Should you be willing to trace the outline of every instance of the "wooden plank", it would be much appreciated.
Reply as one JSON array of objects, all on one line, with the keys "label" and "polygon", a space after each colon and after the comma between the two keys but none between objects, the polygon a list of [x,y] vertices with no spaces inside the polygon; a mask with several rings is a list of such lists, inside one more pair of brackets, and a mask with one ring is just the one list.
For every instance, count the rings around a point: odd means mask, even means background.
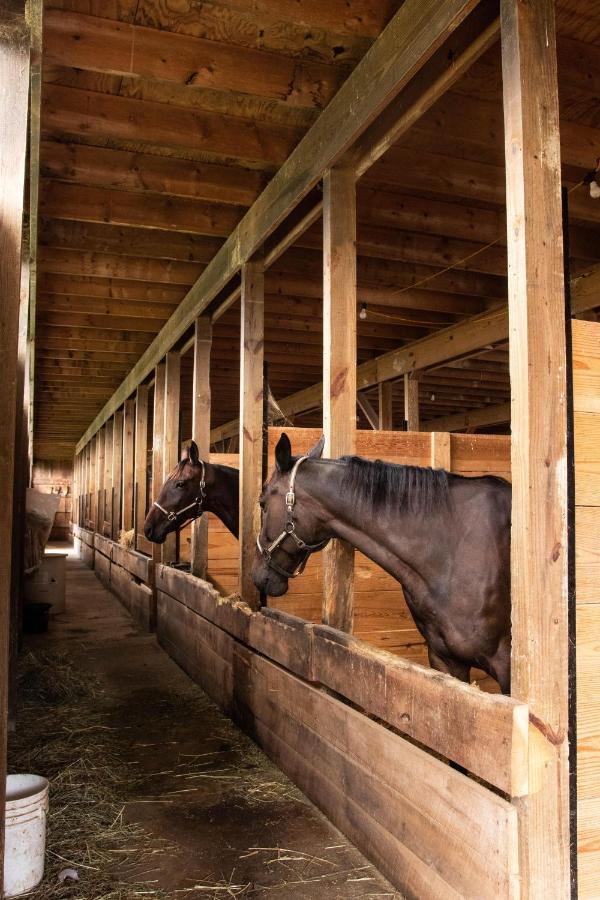
[{"label": "wooden plank", "polygon": [[452,471],[452,459],[450,433],[445,432],[431,432],[431,467],[437,469],[444,469],[448,471]]},{"label": "wooden plank", "polygon": [[506,174],[508,275],[512,420],[512,465],[513,495],[511,561],[512,630],[512,695],[528,704],[537,739],[530,742],[529,761],[532,794],[518,803],[520,863],[525,896],[570,897],[568,719],[568,563],[566,441],[567,430],[565,370],[566,366],[559,128],[554,17],[554,3],[550,0],[525,5],[515,0],[503,0],[501,14]]},{"label": "wooden plank", "polygon": [[98,431],[96,447],[96,495],[97,499],[96,506],[96,517],[94,530],[100,533],[103,533],[103,528],[105,509],[105,486],[104,482],[105,474],[105,464],[106,424]]},{"label": "wooden plank", "polygon": [[105,428],[104,484],[105,488],[104,523],[110,523],[110,535],[112,535],[113,503],[113,453],[114,431],[114,417],[107,421]]},{"label": "wooden plank", "polygon": [[383,382],[378,385],[379,428],[382,430],[393,430],[393,387],[391,382]]},{"label": "wooden plank", "polygon": [[478,427],[502,424],[510,422],[511,410],[510,402],[486,406],[479,409],[444,416],[424,422],[422,428],[426,431],[460,431],[473,429]]},{"label": "wooden plank", "polygon": [[123,427],[123,468],[122,491],[122,527],[125,532],[130,531],[133,527],[134,520],[133,516],[134,502],[135,468],[135,458],[134,454],[135,434],[136,402],[134,398],[127,398],[124,404]]},{"label": "wooden plank", "polygon": [[356,396],[356,401],[357,405],[373,429],[375,430],[379,429],[380,425],[379,413],[375,411],[375,410],[365,395],[359,392]]},{"label": "wooden plank", "polygon": [[[234,660],[234,686],[239,695],[237,702],[248,709],[259,742],[307,793],[359,847],[367,852],[400,889],[412,897],[518,897],[517,823],[515,810],[505,800],[465,777],[333,697],[306,684],[258,655],[238,651]],[[461,797],[459,816],[456,799]]]},{"label": "wooden plank", "polygon": [[139,550],[139,536],[143,531],[143,526],[146,515],[147,491],[147,463],[148,423],[148,385],[139,385],[136,392],[135,405],[135,444],[134,467],[134,499],[133,526],[135,530],[135,548]]},{"label": "wooden plank", "polygon": [[154,563],[146,556],[133,550],[123,547],[117,543],[113,543],[111,553],[111,557],[114,564],[119,566],[127,571],[140,581],[151,587],[154,582]]},{"label": "wooden plank", "polygon": [[[0,145],[2,149],[0,160],[0,255],[2,259],[0,278],[2,302],[0,306],[0,359],[3,375],[3,385],[0,394],[0,420],[2,424],[2,439],[0,443],[0,474],[5,491],[5,502],[0,525],[0,809],[4,809],[8,704],[11,594],[13,528],[21,523],[13,523],[13,489],[15,469],[15,445],[16,411],[22,404],[22,397],[17,396],[17,373],[21,279],[21,247],[27,135],[29,52],[29,31],[24,14],[24,5],[18,2],[0,6]],[[4,853],[3,828],[0,837],[0,864]],[[2,890],[2,878],[0,874],[0,894]]]},{"label": "wooden plank", "polygon": [[[332,458],[356,452],[356,360],[357,352],[356,319],[356,190],[354,174],[348,170],[332,169],[324,176],[323,187],[323,428],[325,438],[325,454]],[[323,554],[324,579],[323,598],[323,622],[350,633],[353,628],[353,601],[354,549],[345,542],[334,540],[329,543]]]},{"label": "wooden plank", "polygon": [[113,503],[112,518],[112,527],[111,534],[113,541],[117,541],[121,525],[122,509],[121,505],[122,497],[123,455],[123,409],[115,411],[114,417],[112,464]]},{"label": "wooden plank", "polygon": [[404,417],[408,431],[419,431],[419,383],[417,378],[414,373],[405,373],[403,378],[404,392]]},{"label": "wooden plank", "polygon": [[46,17],[44,52],[46,62],[103,73],[139,77],[200,88],[254,94],[289,103],[295,106],[322,107],[329,101],[346,74],[343,69],[308,59],[304,60],[199,37],[61,10],[49,9]]},{"label": "wooden plank", "polygon": [[[179,351],[168,351],[165,360],[165,388],[164,411],[163,450],[163,480],[165,480],[177,464],[180,457],[180,441],[179,430],[180,408],[181,372],[181,357]],[[167,536],[166,540],[162,546],[162,557],[164,562],[175,562],[177,558],[177,534],[173,532]]]},{"label": "wooden plank", "polygon": [[324,171],[336,161],[385,106],[409,81],[474,7],[476,0],[450,0],[442,6],[430,0],[406,0],[378,40],[342,86],[322,114],[269,183],[252,209],[228,239],[161,332],[142,356],[127,378],[89,427],[79,443],[83,447],[105,420],[150,372],[156,363],[227,283],[244,262],[250,259],[264,241],[320,179]]},{"label": "wooden plank", "polygon": [[[198,447],[200,458],[206,462],[210,459],[211,395],[210,378],[210,362],[212,338],[212,326],[208,317],[202,316],[197,319],[195,325],[194,350],[192,429],[192,435]],[[206,580],[208,557],[208,517],[204,515],[194,521],[192,527],[191,570],[193,574]]]},{"label": "wooden plank", "polygon": [[117,565],[111,565],[110,582],[111,590],[116,594],[132,616],[135,622],[147,631],[153,631],[156,623],[155,602],[153,590],[144,584],[136,582],[135,578],[126,570]]},{"label": "wooden plank", "polygon": [[[161,362],[156,366],[154,375],[153,416],[152,470],[152,500],[157,498],[165,478],[163,457],[164,453],[165,388],[165,363]],[[163,558],[163,545],[153,543],[152,557],[155,562],[161,562]]]},{"label": "wooden plank", "polygon": [[[527,793],[527,707],[501,695],[487,694],[451,678],[369,646],[354,637],[346,637],[326,626],[314,626],[312,678],[424,745],[458,763],[511,796],[519,796]],[[445,710],[444,717],[438,716],[441,708]]]},{"label": "wooden plank", "polygon": [[262,417],[263,395],[264,325],[264,270],[263,261],[259,259],[245,264],[242,271],[240,350],[240,431],[239,435],[240,457],[240,528],[239,533],[240,555],[240,573],[239,588],[242,598],[253,608],[257,608],[260,600],[252,579],[252,567],[255,555],[256,537],[260,529],[260,510],[257,503],[262,485]]}]

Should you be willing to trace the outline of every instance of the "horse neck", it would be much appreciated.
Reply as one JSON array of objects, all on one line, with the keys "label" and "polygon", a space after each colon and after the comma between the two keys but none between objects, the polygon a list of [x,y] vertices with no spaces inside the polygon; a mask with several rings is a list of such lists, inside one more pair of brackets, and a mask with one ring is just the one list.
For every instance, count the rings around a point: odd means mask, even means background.
[{"label": "horse neck", "polygon": [[413,575],[424,566],[431,546],[431,537],[438,524],[436,516],[426,518],[405,512],[398,516],[393,510],[375,506],[369,499],[348,497],[342,486],[345,470],[344,462],[324,460],[310,472],[310,488],[313,498],[319,498],[323,516],[331,532],[330,536],[345,540],[406,585],[413,581]]},{"label": "horse neck", "polygon": [[239,474],[238,470],[222,465],[211,465],[213,479],[213,483],[208,490],[204,506],[206,510],[215,514],[237,539],[239,532]]}]

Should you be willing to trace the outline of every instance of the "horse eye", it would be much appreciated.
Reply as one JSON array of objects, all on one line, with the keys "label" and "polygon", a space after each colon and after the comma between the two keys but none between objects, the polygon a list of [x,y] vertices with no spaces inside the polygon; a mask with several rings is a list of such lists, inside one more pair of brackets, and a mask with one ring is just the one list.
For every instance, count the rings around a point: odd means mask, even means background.
[{"label": "horse eye", "polygon": [[180,481],[176,483],[176,487],[178,488],[182,488],[185,487],[185,483],[184,481]]}]

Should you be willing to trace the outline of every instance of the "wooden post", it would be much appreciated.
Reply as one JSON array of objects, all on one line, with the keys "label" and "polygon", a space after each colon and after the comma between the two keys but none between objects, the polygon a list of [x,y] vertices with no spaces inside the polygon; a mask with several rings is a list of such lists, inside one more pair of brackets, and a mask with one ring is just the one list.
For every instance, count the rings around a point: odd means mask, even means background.
[{"label": "wooden post", "polygon": [[122,490],[123,494],[122,505],[122,531],[130,531],[134,526],[133,512],[134,508],[135,464],[135,457],[134,453],[135,437],[136,400],[131,397],[124,402],[123,434],[123,471]]},{"label": "wooden post", "polygon": [[451,437],[449,433],[445,432],[432,432],[430,437],[431,443],[431,467],[437,469],[443,469],[450,471],[452,466],[451,447]]},{"label": "wooden post", "polygon": [[404,414],[406,425],[408,431],[419,431],[419,391],[418,378],[417,374],[407,373],[404,376]]},{"label": "wooden post", "polygon": [[121,526],[122,477],[123,465],[123,422],[124,414],[122,409],[116,411],[114,416],[112,466],[113,503],[111,527],[111,536],[114,541],[118,540],[119,533]]},{"label": "wooden post", "polygon": [[[165,363],[161,362],[155,368],[154,392],[153,429],[152,460],[152,500],[156,499],[164,479],[164,446],[165,400]],[[155,562],[162,562],[164,545],[152,544],[152,555]]]},{"label": "wooden post", "polygon": [[139,535],[143,535],[143,528],[146,515],[147,489],[147,442],[148,420],[148,385],[142,384],[137,387],[135,405],[135,467],[134,508],[133,526],[135,530],[135,548],[139,550]]},{"label": "wooden post", "polygon": [[[331,169],[324,177],[323,219],[324,237],[323,262],[323,331],[324,347],[323,370],[323,425],[326,442],[326,454],[332,458],[356,452],[356,364],[357,358],[356,299],[356,188],[354,176],[349,170]],[[335,540],[331,542],[324,552],[323,622],[349,633],[353,630],[354,551],[347,543]]]},{"label": "wooden post", "polygon": [[102,426],[97,435],[96,452],[96,514],[94,530],[99,533],[103,534],[103,527],[105,507],[105,489],[104,480],[105,470],[104,466],[105,452],[105,432],[106,426]]},{"label": "wooden post", "polygon": [[[208,460],[210,455],[211,398],[210,379],[210,363],[212,336],[212,327],[209,317],[202,316],[197,319],[195,325],[193,391],[192,435],[197,444],[201,460]],[[206,515],[194,521],[192,529],[191,564],[191,573],[206,579],[208,558],[208,519]]]},{"label": "wooden post", "polygon": [[90,460],[89,473],[90,495],[89,523],[88,527],[94,532],[96,526],[98,505],[97,478],[97,447],[99,439],[99,435],[97,432],[93,437],[90,446]]},{"label": "wooden post", "polygon": [[[167,477],[177,463],[180,457],[179,421],[180,415],[180,353],[176,351],[169,351],[166,356],[165,369],[164,427],[163,438],[163,480]],[[176,562],[177,556],[177,533],[171,533],[163,545],[163,563]]]},{"label": "wooden post", "polygon": [[[2,431],[0,443],[0,482],[3,487],[4,504],[0,524],[0,810],[4,809],[6,772],[7,708],[8,693],[12,552],[13,524],[23,528],[23,522],[13,523],[13,488],[15,452],[16,409],[22,398],[17,397],[17,375],[21,273],[21,249],[27,130],[29,52],[29,34],[24,15],[24,3],[0,5],[0,154],[0,362],[3,380],[0,396],[0,420]],[[2,868],[4,837],[0,828],[0,873]],[[0,895],[2,891],[2,878],[0,874]]]},{"label": "wooden post", "polygon": [[570,897],[568,726],[568,593],[567,466],[566,353],[561,200],[561,178],[554,0],[525,3],[520,0],[501,0],[501,17],[506,175],[508,279],[512,420],[512,481],[513,489],[511,557],[512,634],[512,695],[529,705],[531,726],[529,748],[529,795],[518,802],[520,829],[520,860],[522,891],[524,897],[565,898]]},{"label": "wooden post", "polygon": [[240,526],[239,530],[240,552],[240,592],[242,599],[253,608],[258,608],[260,603],[259,594],[254,585],[251,573],[255,552],[256,535],[260,528],[260,510],[257,502],[262,486],[262,418],[263,396],[264,328],[264,271],[262,260],[253,260],[242,268],[240,374],[240,505]]},{"label": "wooden post", "polygon": [[379,382],[378,389],[379,421],[379,430],[393,430],[393,408],[392,404],[393,396],[393,386],[391,381]]},{"label": "wooden post", "polygon": [[101,533],[106,535],[106,526],[108,522],[108,536],[112,535],[113,494],[113,484],[112,480],[113,472],[113,443],[114,419],[112,418],[107,421],[105,428],[105,445],[104,468],[104,485],[105,501],[104,518],[102,525]]}]

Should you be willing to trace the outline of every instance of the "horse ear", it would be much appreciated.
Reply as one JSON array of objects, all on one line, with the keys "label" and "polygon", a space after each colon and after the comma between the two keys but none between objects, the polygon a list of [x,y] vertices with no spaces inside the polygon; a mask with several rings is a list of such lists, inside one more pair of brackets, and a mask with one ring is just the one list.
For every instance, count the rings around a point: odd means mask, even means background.
[{"label": "horse ear", "polygon": [[181,462],[185,462],[189,460],[190,457],[189,452],[189,446],[188,448],[187,446],[182,449],[180,459]]},{"label": "horse ear", "polygon": [[290,470],[292,466],[292,451],[290,441],[286,433],[283,433],[278,442],[275,449],[275,457],[277,468],[282,474]]},{"label": "horse ear", "polygon": [[306,453],[307,457],[313,459],[318,459],[322,457],[324,447],[325,443],[325,437],[326,436],[322,435],[318,442]]},{"label": "horse ear", "polygon": [[192,440],[189,446],[188,452],[190,461],[194,464],[198,466],[200,460],[198,447],[196,443]]}]

